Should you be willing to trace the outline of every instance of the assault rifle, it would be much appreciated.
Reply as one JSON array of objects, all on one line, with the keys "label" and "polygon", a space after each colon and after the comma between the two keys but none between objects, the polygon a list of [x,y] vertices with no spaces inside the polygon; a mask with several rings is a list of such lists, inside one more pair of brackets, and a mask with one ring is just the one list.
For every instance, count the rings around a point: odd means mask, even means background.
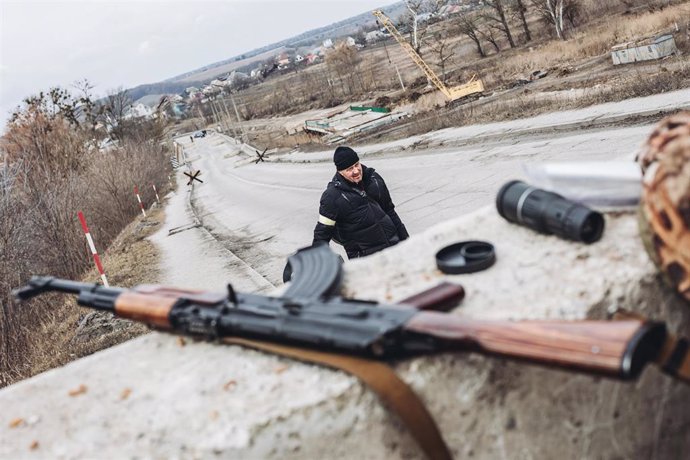
[{"label": "assault rifle", "polygon": [[[471,319],[443,312],[416,309],[404,304],[393,305],[342,298],[336,295],[342,278],[341,261],[326,245],[301,250],[288,259],[293,273],[291,285],[281,297],[238,293],[229,284],[227,294],[144,285],[129,289],[110,287],[46,277],[35,277],[13,294],[19,299],[27,299],[48,291],[55,291],[78,294],[78,303],[83,306],[112,312],[117,316],[145,323],[154,328],[211,339],[234,337],[253,339],[385,359],[448,350],[471,350],[620,379],[632,379],[638,376],[648,362],[658,362],[666,373],[690,382],[690,357],[687,339],[677,340],[668,334],[663,323],[632,317],[614,321],[495,321]],[[462,296],[456,290],[422,301],[415,299],[408,303],[429,307],[447,303],[449,298]],[[432,296],[440,293],[432,289],[428,294]]]}]

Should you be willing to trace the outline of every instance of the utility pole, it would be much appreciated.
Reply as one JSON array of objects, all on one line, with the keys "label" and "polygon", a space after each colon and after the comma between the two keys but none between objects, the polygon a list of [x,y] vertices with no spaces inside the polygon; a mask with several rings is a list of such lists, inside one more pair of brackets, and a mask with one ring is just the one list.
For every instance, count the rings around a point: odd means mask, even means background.
[{"label": "utility pole", "polygon": [[242,142],[246,142],[244,130],[241,124],[241,120],[237,106],[235,102],[234,96],[231,92],[231,101],[233,105],[240,131],[241,135],[241,140]]},{"label": "utility pole", "polygon": [[[227,124],[227,118],[221,107],[220,103],[219,103],[217,98],[215,98],[214,101],[216,109],[217,112],[220,120],[219,124],[222,128],[224,132],[229,132],[229,130]],[[220,96],[220,97],[222,101],[222,96]]]},{"label": "utility pole", "polygon": [[221,96],[221,100],[226,116],[227,124],[228,128],[227,128],[229,133],[232,129],[233,135],[233,136],[237,141],[238,135],[237,127],[232,124],[232,128],[230,128],[231,124],[231,118],[226,102],[226,98],[222,97]]},{"label": "utility pole", "polygon": [[395,69],[401,86],[402,90],[405,91],[405,87],[401,76],[398,68],[397,64],[394,64]]},{"label": "utility pole", "polygon": [[214,97],[213,101],[217,104],[215,107],[216,111],[219,115],[219,117],[222,122],[223,128],[225,132],[229,133],[230,131],[228,124],[228,120],[230,117],[227,111],[227,107],[225,107],[225,111],[221,110],[220,104],[217,103],[218,96],[223,103],[223,106],[225,106],[225,102],[223,96],[223,86],[213,85],[217,88],[219,88],[219,92],[217,96]]},{"label": "utility pole", "polygon": [[219,124],[218,114],[214,103],[215,96],[213,99],[209,99],[210,104],[212,113],[216,124]]}]

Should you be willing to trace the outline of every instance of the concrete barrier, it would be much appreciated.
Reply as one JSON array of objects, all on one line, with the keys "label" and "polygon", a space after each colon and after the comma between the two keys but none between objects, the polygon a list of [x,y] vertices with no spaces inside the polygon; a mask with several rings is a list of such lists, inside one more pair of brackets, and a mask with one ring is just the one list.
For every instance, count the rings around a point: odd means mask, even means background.
[{"label": "concrete barrier", "polygon": [[[348,375],[237,347],[192,341],[157,333],[153,333],[0,390],[0,458],[357,458],[422,458],[422,454],[399,420],[385,410],[370,391]],[[603,240],[589,246],[540,235],[502,220],[490,208],[441,224],[382,253],[346,264],[344,293],[360,298],[392,302],[446,279],[463,284],[468,296],[452,314],[482,318],[600,318],[613,303],[668,322],[674,331],[690,336],[690,308],[663,287],[639,240],[636,218],[633,214],[608,215]],[[671,380],[650,366],[636,382],[624,383],[467,353],[451,353],[401,361],[394,365],[400,376],[418,392],[437,421],[456,458],[491,459],[537,458],[690,458],[690,387]],[[498,261],[492,268],[476,274],[445,276],[435,269],[434,254],[441,246],[463,239],[482,239],[495,243]]]}]

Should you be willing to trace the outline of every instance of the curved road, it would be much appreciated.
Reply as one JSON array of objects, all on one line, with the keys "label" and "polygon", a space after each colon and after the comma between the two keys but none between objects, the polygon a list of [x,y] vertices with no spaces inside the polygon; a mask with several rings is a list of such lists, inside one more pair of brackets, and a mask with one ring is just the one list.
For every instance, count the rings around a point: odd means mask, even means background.
[{"label": "curved road", "polygon": [[[179,138],[194,169],[201,169],[204,183],[196,185],[192,194],[192,204],[203,224],[222,245],[248,264],[275,286],[280,285],[285,258],[296,249],[310,244],[317,217],[320,194],[335,171],[331,162],[325,161],[310,163],[255,163],[232,142],[217,133],[191,142],[188,137]],[[528,162],[554,161],[631,159],[651,129],[650,125],[610,129],[566,132],[490,139],[463,147],[418,149],[411,152],[392,149],[384,155],[363,156],[362,162],[380,172],[388,184],[399,214],[412,235],[433,225],[493,203],[497,189],[508,180],[522,177],[522,165]],[[481,238],[481,228],[468,237]],[[311,155],[305,153],[303,157],[308,161]]]}]

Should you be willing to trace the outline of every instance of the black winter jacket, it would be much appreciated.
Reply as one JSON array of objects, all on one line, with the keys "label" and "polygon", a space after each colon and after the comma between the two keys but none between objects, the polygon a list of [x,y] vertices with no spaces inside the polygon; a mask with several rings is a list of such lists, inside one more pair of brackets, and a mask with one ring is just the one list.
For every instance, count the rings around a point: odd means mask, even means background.
[{"label": "black winter jacket", "polygon": [[337,173],[329,183],[320,200],[319,221],[315,227],[313,244],[327,243],[332,239],[343,245],[349,258],[361,257],[384,249],[408,238],[408,232],[396,212],[385,182],[375,170],[362,165],[362,181],[358,184],[351,183]]}]

